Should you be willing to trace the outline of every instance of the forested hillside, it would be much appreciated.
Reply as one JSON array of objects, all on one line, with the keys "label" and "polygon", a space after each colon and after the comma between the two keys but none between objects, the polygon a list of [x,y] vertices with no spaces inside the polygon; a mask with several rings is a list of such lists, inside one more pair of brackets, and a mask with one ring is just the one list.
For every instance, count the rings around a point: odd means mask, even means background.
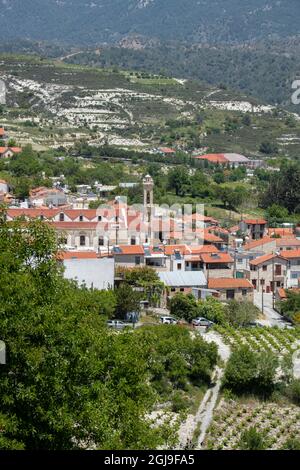
[{"label": "forested hillside", "polygon": [[62,2],[50,0],[7,0],[1,3],[1,30],[0,35],[1,39],[16,38],[42,39],[87,44],[92,44],[104,41],[113,42],[131,33],[138,33],[150,37],[157,37],[165,40],[172,39],[199,42],[238,42],[275,36],[284,37],[298,33],[298,21],[300,6],[297,0],[276,1],[264,0],[194,0],[96,0],[84,3],[79,0],[66,0]]}]

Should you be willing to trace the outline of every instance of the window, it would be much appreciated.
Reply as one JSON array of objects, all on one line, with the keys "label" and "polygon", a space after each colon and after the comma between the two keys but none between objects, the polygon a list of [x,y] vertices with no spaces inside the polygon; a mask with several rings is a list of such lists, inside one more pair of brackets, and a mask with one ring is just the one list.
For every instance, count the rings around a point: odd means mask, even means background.
[{"label": "window", "polygon": [[242,289],[242,296],[247,296],[247,289]]},{"label": "window", "polygon": [[275,274],[278,276],[280,276],[282,272],[281,265],[276,265],[275,268]]},{"label": "window", "polygon": [[136,256],[135,259],[135,263],[136,265],[140,265],[141,263],[141,258],[138,256]]},{"label": "window", "polygon": [[62,223],[65,219],[64,213],[60,213],[59,218],[59,219]]},{"label": "window", "polygon": [[81,223],[83,220],[83,215],[80,215],[79,219]]},{"label": "window", "polygon": [[131,237],[131,244],[132,246],[136,245],[136,239],[133,235],[133,237]]},{"label": "window", "polygon": [[40,221],[41,219],[43,222],[44,218],[44,215],[41,215],[40,217]]},{"label": "window", "polygon": [[238,264],[242,264],[243,263],[243,259],[242,258],[238,258],[237,261]]},{"label": "window", "polygon": [[263,265],[263,271],[267,271],[267,265]]},{"label": "window", "polygon": [[277,287],[281,287],[281,282],[280,281],[276,281],[278,282],[276,283]]},{"label": "window", "polygon": [[292,273],[291,278],[294,279],[298,279],[298,276],[300,279],[300,273],[296,272],[294,273]]},{"label": "window", "polygon": [[171,290],[171,292],[176,292],[176,288],[172,287]]},{"label": "window", "polygon": [[180,292],[184,292],[186,290],[184,288],[180,288]]},{"label": "window", "polygon": [[80,238],[80,246],[85,246],[86,244],[86,239],[85,235],[81,235]]},{"label": "window", "polygon": [[101,222],[102,220],[102,216],[98,216],[98,222]]},{"label": "window", "polygon": [[179,270],[183,269],[182,268],[182,264],[180,263],[178,263],[177,268]]},{"label": "window", "polygon": [[102,236],[100,236],[98,241],[98,245],[100,246],[104,246],[104,237]]}]

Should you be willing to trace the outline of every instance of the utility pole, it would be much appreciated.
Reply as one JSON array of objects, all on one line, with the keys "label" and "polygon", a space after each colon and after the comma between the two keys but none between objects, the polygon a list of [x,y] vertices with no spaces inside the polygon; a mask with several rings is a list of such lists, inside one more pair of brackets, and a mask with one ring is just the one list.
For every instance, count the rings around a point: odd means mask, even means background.
[{"label": "utility pole", "polygon": [[262,295],[262,314],[264,314],[264,286],[265,280],[263,279],[261,279]]},{"label": "utility pole", "polygon": [[272,263],[272,283],[273,287],[272,292],[272,307],[274,311],[275,303],[275,269],[274,262],[274,258],[273,256]]}]

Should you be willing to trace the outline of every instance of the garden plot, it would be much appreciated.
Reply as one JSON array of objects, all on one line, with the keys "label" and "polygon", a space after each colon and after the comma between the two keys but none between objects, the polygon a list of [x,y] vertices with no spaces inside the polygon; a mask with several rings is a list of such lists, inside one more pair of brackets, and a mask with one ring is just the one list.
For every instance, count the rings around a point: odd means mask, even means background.
[{"label": "garden plot", "polygon": [[299,348],[300,330],[296,328],[292,329],[281,329],[274,327],[238,328],[234,328],[230,326],[222,326],[218,325],[214,327],[218,333],[222,335],[224,342],[229,345],[233,349],[245,345],[249,346],[252,351],[268,351],[279,354],[293,353],[295,351]]},{"label": "garden plot", "polygon": [[291,438],[300,439],[300,414],[299,407],[293,406],[284,406],[280,407],[275,403],[261,403],[257,401],[242,403],[232,400],[226,401],[223,399],[216,410],[214,419],[208,431],[204,444],[204,448],[212,450],[233,450],[239,448],[239,443],[242,433],[249,428],[254,427],[260,432],[264,433],[268,444],[268,449],[277,450],[282,448],[287,439]]}]

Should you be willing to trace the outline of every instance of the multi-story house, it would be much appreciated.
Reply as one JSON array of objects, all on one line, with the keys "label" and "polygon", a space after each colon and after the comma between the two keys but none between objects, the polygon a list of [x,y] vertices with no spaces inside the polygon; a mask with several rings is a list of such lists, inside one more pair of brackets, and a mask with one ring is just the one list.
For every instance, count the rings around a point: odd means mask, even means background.
[{"label": "multi-story house", "polygon": [[280,288],[287,287],[287,274],[288,260],[283,256],[271,253],[267,255],[261,256],[250,262],[250,280],[255,290],[260,291],[263,289],[266,293],[276,292]]},{"label": "multi-story house", "polygon": [[252,240],[257,240],[261,239],[266,235],[267,231],[267,221],[264,219],[246,219],[242,221],[241,221],[239,225],[239,228],[241,232],[247,236]]},{"label": "multi-story house", "polygon": [[288,262],[287,269],[287,278],[286,287],[289,288],[295,287],[299,287],[300,277],[300,249],[298,250],[292,250],[282,251],[281,254]]}]

